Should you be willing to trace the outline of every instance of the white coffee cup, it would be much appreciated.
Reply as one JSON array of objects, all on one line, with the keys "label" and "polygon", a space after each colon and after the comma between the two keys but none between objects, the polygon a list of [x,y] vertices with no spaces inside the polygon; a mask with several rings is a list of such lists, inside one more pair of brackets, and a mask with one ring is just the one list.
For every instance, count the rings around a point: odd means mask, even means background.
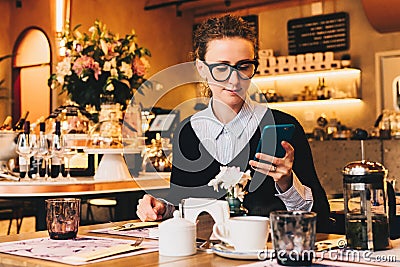
[{"label": "white coffee cup", "polygon": [[269,232],[269,220],[267,217],[255,216],[242,216],[240,217],[236,217],[230,218],[227,222],[218,224],[214,224],[213,228],[213,232],[215,236],[222,241],[229,244],[234,246],[235,250],[240,251],[249,251],[264,250],[267,240]]}]

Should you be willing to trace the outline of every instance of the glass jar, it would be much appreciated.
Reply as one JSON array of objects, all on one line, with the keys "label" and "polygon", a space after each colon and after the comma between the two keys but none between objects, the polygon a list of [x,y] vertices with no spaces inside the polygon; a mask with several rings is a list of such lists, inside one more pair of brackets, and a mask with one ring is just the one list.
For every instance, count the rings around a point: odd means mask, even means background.
[{"label": "glass jar", "polygon": [[99,122],[90,130],[89,137],[89,142],[88,147],[107,148],[111,147],[116,148],[122,148],[122,122],[122,113],[120,104],[102,104],[101,109],[99,113]]},{"label": "glass jar", "polygon": [[348,163],[344,168],[343,173],[345,224],[347,245],[351,249],[370,250],[382,250],[390,248],[389,235],[389,220],[388,216],[389,212],[386,182],[387,171],[383,165],[377,162],[361,161]]}]

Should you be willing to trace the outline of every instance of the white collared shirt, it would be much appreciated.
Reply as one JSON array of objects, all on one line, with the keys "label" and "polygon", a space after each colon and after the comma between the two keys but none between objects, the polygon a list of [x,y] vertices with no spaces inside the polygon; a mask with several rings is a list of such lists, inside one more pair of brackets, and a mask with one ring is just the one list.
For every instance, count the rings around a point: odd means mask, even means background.
[{"label": "white collared shirt", "polygon": [[212,98],[207,108],[193,115],[190,121],[196,135],[207,150],[217,161],[224,165],[225,165],[232,161],[242,150],[248,143],[251,138],[254,134],[259,124],[267,110],[266,106],[259,104],[248,99],[247,98],[240,111],[233,120],[226,124],[224,124],[217,119],[212,110]]},{"label": "white collared shirt", "polygon": [[[212,98],[210,101],[208,107],[204,110],[197,113],[192,116],[190,121],[196,135],[207,150],[217,161],[224,165],[232,161],[242,150],[248,143],[255,132],[268,108],[264,105],[258,103],[246,98],[241,110],[233,120],[226,124],[224,124],[217,119],[212,110]],[[312,192],[310,188],[302,184],[293,171],[293,185],[286,192],[281,192],[276,184],[275,185],[278,197],[284,202],[288,210],[311,210],[313,203],[313,199]]]}]

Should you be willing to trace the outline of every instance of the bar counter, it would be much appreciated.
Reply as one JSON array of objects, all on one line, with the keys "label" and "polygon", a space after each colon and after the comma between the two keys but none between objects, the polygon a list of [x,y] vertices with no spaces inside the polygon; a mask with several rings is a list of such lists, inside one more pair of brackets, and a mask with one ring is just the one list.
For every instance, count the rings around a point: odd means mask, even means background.
[{"label": "bar counter", "polygon": [[31,202],[34,209],[36,210],[35,214],[36,230],[45,230],[45,200],[49,198],[66,197],[78,197],[83,200],[92,198],[105,197],[114,197],[118,200],[115,215],[115,220],[126,220],[136,218],[135,209],[138,199],[142,197],[145,192],[159,192],[169,188],[169,181],[170,173],[164,172],[149,172],[147,173],[141,173],[137,178],[129,178],[122,180],[97,180],[92,177],[74,177],[76,181],[67,181],[63,180],[57,181],[33,180],[31,181],[0,181],[0,198],[5,199],[27,201]]},{"label": "bar counter", "polygon": [[141,173],[138,177],[121,180],[96,180],[92,177],[74,177],[76,181],[68,181],[64,180],[56,181],[34,180],[30,181],[0,181],[0,198],[12,198],[25,197],[29,194],[30,197],[56,197],[68,195],[69,196],[77,196],[99,194],[106,194],[124,192],[130,192],[142,190],[152,190],[169,188],[169,173],[154,172],[152,173]]}]

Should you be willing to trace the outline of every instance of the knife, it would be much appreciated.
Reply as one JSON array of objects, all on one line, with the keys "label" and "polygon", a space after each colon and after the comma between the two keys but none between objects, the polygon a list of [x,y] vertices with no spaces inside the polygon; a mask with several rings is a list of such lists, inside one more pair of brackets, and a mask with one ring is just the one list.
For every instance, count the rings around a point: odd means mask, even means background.
[{"label": "knife", "polygon": [[158,226],[159,223],[157,222],[137,222],[135,223],[127,223],[120,226],[113,227],[112,230],[119,231],[123,231],[136,229],[149,227],[153,227]]},{"label": "knife", "polygon": [[64,257],[63,259],[67,261],[80,262],[86,262],[111,256],[128,252],[139,250],[144,248],[140,246],[134,246],[134,244],[122,244],[120,245],[113,246],[106,248],[104,248],[94,251],[87,252],[87,251],[78,252],[77,254],[70,256]]}]

